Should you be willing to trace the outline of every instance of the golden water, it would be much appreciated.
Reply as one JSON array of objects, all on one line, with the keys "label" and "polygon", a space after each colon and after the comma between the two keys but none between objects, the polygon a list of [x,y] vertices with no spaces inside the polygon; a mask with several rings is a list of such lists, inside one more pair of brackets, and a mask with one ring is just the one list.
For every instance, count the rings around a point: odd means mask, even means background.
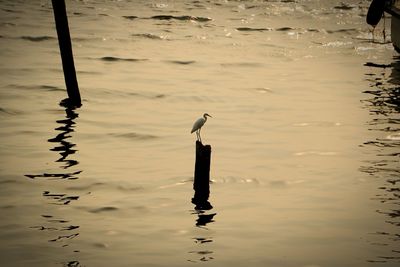
[{"label": "golden water", "polygon": [[[0,266],[190,266],[195,263],[207,266],[396,266],[400,259],[399,241],[399,63],[391,44],[383,40],[381,23],[375,31],[375,43],[365,20],[369,1],[257,1],[66,1],[77,72],[83,103],[80,109],[66,110],[58,104],[66,95],[51,5],[51,1],[0,1]],[[205,112],[212,115],[202,130],[203,142],[212,145],[210,201],[214,208],[208,211],[196,211],[192,205],[195,137],[190,132],[193,122]],[[386,29],[390,30],[390,20],[386,20]]]}]

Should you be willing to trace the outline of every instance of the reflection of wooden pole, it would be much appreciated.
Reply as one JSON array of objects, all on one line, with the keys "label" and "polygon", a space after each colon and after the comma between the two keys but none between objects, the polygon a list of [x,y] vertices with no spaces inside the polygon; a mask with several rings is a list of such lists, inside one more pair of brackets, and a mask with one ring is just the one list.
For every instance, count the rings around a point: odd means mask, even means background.
[{"label": "reflection of wooden pole", "polygon": [[194,197],[192,199],[192,203],[196,204],[196,209],[211,209],[212,207],[208,200],[210,193],[210,185],[209,187],[210,179],[210,173],[211,151],[211,145],[203,145],[200,141],[196,141],[196,153],[195,170],[193,188],[195,191]]},{"label": "reflection of wooden pole", "polygon": [[73,57],[71,41],[69,29],[68,24],[68,20],[66,12],[65,0],[52,0],[53,8],[58,39],[62,61],[63,68],[65,81],[69,98],[69,102],[75,106],[81,106],[81,100],[75,69]]}]

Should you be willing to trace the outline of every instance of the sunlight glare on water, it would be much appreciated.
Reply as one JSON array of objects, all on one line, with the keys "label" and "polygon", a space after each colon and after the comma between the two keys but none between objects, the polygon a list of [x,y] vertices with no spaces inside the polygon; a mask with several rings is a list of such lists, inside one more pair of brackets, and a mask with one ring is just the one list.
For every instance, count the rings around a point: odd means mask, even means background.
[{"label": "sunlight glare on water", "polygon": [[[375,31],[375,43],[365,19],[370,1],[260,1],[106,1],[102,0],[66,1],[78,79],[83,101],[82,107],[73,109],[58,105],[66,93],[51,2],[47,0],[21,1],[0,1],[0,185],[0,257],[2,266],[189,266],[195,263],[210,266],[397,266],[400,260],[399,239],[399,61],[391,43],[383,39],[382,21]],[[211,114],[201,132],[204,143],[212,145],[210,210],[196,210],[192,204],[195,151],[195,134],[190,134],[192,124],[205,112]],[[386,31],[390,38],[390,19],[386,19]]]}]

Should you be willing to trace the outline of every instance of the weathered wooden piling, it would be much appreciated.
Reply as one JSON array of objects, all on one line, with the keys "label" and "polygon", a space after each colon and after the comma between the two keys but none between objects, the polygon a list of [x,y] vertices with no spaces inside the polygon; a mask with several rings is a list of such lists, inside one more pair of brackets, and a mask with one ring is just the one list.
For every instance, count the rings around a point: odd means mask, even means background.
[{"label": "weathered wooden piling", "polygon": [[192,199],[192,203],[196,205],[195,209],[199,209],[206,210],[212,209],[212,205],[208,201],[210,193],[210,174],[211,152],[211,145],[203,145],[200,141],[196,141],[196,151],[195,170],[194,177],[193,188],[195,192],[194,196]]},{"label": "weathered wooden piling", "polygon": [[76,106],[81,106],[81,99],[77,80],[73,57],[72,47],[69,29],[65,3],[65,0],[52,0],[52,4],[53,8],[56,27],[63,69],[66,86],[69,99],[68,100],[69,104]]}]

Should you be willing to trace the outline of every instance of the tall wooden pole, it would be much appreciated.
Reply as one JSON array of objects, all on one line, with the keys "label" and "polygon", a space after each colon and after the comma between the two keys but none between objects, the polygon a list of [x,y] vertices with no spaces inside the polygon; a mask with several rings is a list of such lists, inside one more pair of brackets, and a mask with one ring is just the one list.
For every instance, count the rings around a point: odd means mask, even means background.
[{"label": "tall wooden pole", "polygon": [[195,209],[205,210],[209,210],[213,208],[211,204],[208,201],[210,193],[210,174],[211,152],[211,145],[203,145],[200,141],[196,141],[196,151],[195,170],[193,188],[195,191],[194,197],[192,199],[192,203],[196,205]]},{"label": "tall wooden pole", "polygon": [[57,32],[64,75],[67,90],[69,99],[68,103],[74,106],[81,106],[81,100],[76,74],[74,63],[73,56],[71,41],[65,4],[65,0],[52,0],[52,4],[54,13],[55,21]]}]

